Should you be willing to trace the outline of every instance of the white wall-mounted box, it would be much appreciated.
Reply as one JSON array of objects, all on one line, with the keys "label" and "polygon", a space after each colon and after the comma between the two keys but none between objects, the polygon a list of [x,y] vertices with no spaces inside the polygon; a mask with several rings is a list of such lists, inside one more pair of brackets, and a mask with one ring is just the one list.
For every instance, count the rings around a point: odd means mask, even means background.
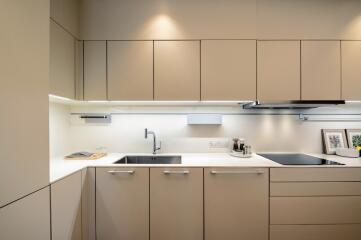
[{"label": "white wall-mounted box", "polygon": [[188,125],[221,125],[222,123],[222,115],[220,114],[191,114],[187,115],[187,121]]}]

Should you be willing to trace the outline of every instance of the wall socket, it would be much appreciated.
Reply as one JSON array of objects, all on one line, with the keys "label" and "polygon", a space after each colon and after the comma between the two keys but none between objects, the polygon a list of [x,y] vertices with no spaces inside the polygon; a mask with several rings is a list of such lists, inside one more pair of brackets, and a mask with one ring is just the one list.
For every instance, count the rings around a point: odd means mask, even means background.
[{"label": "wall socket", "polygon": [[209,144],[209,148],[228,148],[229,142],[228,140],[211,140],[213,141],[209,141],[208,146]]}]

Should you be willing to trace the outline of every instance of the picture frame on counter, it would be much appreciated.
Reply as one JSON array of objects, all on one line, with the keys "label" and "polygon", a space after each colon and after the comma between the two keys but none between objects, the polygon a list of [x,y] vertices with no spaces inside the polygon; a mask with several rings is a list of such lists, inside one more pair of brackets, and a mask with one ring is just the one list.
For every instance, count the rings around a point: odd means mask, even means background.
[{"label": "picture frame on counter", "polygon": [[361,129],[346,129],[346,133],[348,142],[348,146],[351,148],[354,148],[361,147]]},{"label": "picture frame on counter", "polygon": [[346,136],[346,132],[345,129],[322,129],[322,137],[323,143],[324,153],[327,154],[331,155],[336,154],[336,149],[341,148],[348,148],[348,144]]}]

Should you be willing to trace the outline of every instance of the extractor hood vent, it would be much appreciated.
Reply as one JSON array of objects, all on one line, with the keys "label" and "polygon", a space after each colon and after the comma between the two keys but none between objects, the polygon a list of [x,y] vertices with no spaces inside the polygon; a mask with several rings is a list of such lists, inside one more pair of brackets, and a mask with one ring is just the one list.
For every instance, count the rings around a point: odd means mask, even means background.
[{"label": "extractor hood vent", "polygon": [[249,103],[242,105],[243,109],[308,109],[322,107],[330,107],[342,104],[346,104],[344,100],[324,100],[320,101],[306,100],[297,100],[295,101],[291,101],[269,102],[265,102],[257,101]]}]

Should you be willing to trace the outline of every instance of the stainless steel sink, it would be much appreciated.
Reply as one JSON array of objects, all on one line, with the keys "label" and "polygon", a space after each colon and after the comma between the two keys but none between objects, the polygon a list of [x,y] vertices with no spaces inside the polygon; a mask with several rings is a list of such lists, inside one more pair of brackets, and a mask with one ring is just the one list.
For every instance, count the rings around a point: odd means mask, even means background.
[{"label": "stainless steel sink", "polygon": [[181,156],[165,156],[161,155],[163,156],[126,156],[115,162],[114,164],[180,164],[182,163]]}]

